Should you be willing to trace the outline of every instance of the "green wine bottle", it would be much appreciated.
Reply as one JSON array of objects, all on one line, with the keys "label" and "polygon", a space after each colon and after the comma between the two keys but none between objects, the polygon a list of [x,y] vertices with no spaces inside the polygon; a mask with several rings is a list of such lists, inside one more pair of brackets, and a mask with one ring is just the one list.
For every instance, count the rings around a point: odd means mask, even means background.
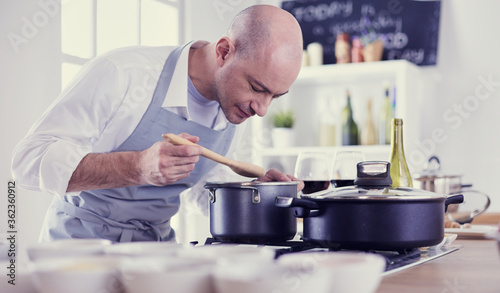
[{"label": "green wine bottle", "polygon": [[389,93],[389,88],[386,88],[385,93],[385,97],[383,103],[379,121],[379,144],[383,145],[391,143],[391,122],[393,118],[394,114],[394,110],[390,100]]},{"label": "green wine bottle", "polygon": [[390,168],[390,174],[392,181],[392,187],[412,187],[412,180],[405,157],[403,143],[403,122],[401,118],[392,119],[392,128],[391,149],[389,161],[391,163]]},{"label": "green wine bottle", "polygon": [[342,145],[359,145],[358,128],[353,118],[353,113],[351,105],[351,100],[349,91],[347,91],[347,102],[342,114],[343,118],[342,133]]}]

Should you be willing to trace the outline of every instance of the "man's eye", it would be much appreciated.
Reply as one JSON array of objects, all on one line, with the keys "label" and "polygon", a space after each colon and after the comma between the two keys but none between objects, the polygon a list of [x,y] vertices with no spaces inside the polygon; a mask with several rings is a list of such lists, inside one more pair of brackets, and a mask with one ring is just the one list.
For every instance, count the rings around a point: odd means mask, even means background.
[{"label": "man's eye", "polygon": [[252,90],[256,92],[263,92],[263,91],[256,88],[255,86],[251,85]]}]

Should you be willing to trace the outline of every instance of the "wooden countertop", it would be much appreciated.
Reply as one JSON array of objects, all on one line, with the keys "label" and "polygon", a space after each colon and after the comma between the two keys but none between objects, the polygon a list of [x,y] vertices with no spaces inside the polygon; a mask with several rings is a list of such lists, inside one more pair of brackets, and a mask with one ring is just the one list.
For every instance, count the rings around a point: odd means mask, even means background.
[{"label": "wooden countertop", "polygon": [[467,293],[465,292],[481,293],[500,292],[500,249],[496,241],[491,239],[458,239],[452,244],[462,246],[459,250],[422,264],[384,277],[381,282],[379,287],[376,293],[411,293],[415,292],[422,293]]}]

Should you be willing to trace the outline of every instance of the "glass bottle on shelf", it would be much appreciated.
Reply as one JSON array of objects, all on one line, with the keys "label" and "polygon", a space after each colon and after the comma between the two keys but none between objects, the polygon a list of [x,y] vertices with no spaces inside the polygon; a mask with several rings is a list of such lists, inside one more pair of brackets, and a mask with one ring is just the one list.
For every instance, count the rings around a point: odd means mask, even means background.
[{"label": "glass bottle on shelf", "polygon": [[392,127],[391,150],[389,160],[390,164],[390,173],[392,181],[392,187],[412,187],[412,180],[405,157],[403,143],[403,122],[400,118],[392,119]]},{"label": "glass bottle on shelf", "polygon": [[373,123],[372,110],[372,102],[370,98],[367,103],[367,112],[365,124],[361,130],[361,137],[360,137],[362,146],[363,145],[372,145],[376,144],[376,139],[375,128]]},{"label": "glass bottle on shelf", "polygon": [[336,127],[334,117],[325,113],[323,113],[320,117],[319,131],[318,135],[319,137],[318,142],[321,147],[335,146],[336,142],[335,140],[336,136]]},{"label": "glass bottle on shelf", "polygon": [[359,145],[358,138],[358,128],[353,118],[353,113],[351,104],[351,100],[349,91],[347,91],[347,100],[346,105],[342,113],[343,120],[342,127],[342,145]]},{"label": "glass bottle on shelf", "polygon": [[351,62],[354,63],[359,63],[364,61],[363,58],[363,44],[361,38],[357,37],[354,37],[352,41],[351,58]]},{"label": "glass bottle on shelf", "polygon": [[335,52],[336,62],[337,64],[350,63],[351,61],[351,55],[350,36],[345,33],[341,33],[337,35],[335,43]]},{"label": "glass bottle on shelf", "polygon": [[338,123],[337,119],[339,115],[335,113],[337,110],[333,103],[333,98],[326,96],[319,100],[317,107],[319,115],[318,145],[321,147],[328,147],[335,146],[337,142],[337,127]]},{"label": "glass bottle on shelf", "polygon": [[394,110],[389,95],[389,88],[387,87],[385,91],[385,97],[383,103],[382,108],[379,119],[379,136],[378,143],[382,145],[391,144],[391,122],[394,117]]}]

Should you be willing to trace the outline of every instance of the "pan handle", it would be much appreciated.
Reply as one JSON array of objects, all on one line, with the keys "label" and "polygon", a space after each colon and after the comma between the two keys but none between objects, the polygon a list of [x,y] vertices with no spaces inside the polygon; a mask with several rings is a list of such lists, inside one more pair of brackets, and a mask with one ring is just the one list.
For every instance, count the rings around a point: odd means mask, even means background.
[{"label": "pan handle", "polygon": [[490,197],[486,194],[482,192],[475,190],[465,190],[461,191],[465,193],[464,200],[465,202],[467,199],[467,194],[476,194],[480,195],[484,197],[486,201],[483,207],[479,208],[475,208],[468,216],[464,216],[456,218],[453,217],[453,213],[449,214],[448,213],[448,218],[453,221],[457,222],[460,224],[464,224],[471,223],[474,219],[474,218],[483,213],[488,209],[491,203]]},{"label": "pan handle", "polygon": [[458,204],[463,203],[464,199],[464,196],[461,194],[455,194],[457,195],[453,195],[446,198],[445,203],[445,212],[447,211],[448,205],[453,204]]},{"label": "pan handle", "polygon": [[294,208],[294,216],[301,218],[311,217],[315,217],[319,215],[319,207],[318,203],[310,200],[295,198],[286,197],[282,197],[278,196],[275,200],[275,206],[279,207],[288,208]]}]

